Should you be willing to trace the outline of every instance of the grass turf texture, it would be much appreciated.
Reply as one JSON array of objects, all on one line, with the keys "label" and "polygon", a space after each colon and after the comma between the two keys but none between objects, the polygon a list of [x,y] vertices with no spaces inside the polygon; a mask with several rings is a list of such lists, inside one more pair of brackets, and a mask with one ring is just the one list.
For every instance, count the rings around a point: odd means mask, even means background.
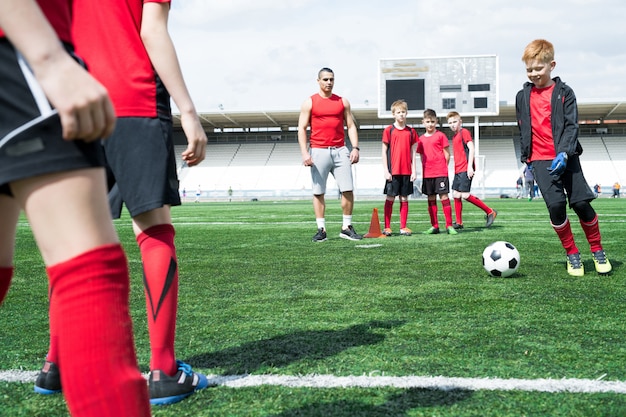
[{"label": "grass turf texture", "polygon": [[[595,273],[588,246],[574,213],[570,212],[574,232],[587,272],[582,279],[566,275],[565,255],[549,222],[546,208],[541,200],[487,200],[499,213],[491,229],[484,229],[483,212],[465,203],[464,228],[457,236],[419,234],[430,226],[424,200],[410,200],[409,226],[415,235],[353,242],[338,238],[342,214],[337,200],[329,200],[327,210],[328,242],[310,242],[316,229],[311,201],[188,203],[173,209],[181,278],[177,346],[178,356],[209,375],[273,374],[286,375],[325,374],[339,376],[381,375],[392,376],[439,376],[477,378],[557,379],[568,378],[626,381],[626,325],[623,250],[626,200],[596,199],[605,250],[615,270],[608,278]],[[371,416],[557,416],[610,416],[626,414],[626,395],[606,393],[590,394],[500,391],[376,388],[303,388],[264,386],[242,388],[220,387],[207,389],[179,404],[153,409],[154,416],[251,416]],[[47,348],[47,279],[29,228],[24,221],[18,229],[16,271],[12,287],[0,311],[0,370],[39,370]],[[148,372],[149,350],[139,255],[127,214],[115,223],[129,258],[132,276],[131,299],[139,361],[143,372]],[[0,382],[0,416],[66,416],[62,396],[42,397],[32,393],[32,384]],[[481,268],[482,249],[497,239],[512,242],[521,253],[521,267],[511,278],[492,278]],[[377,206],[382,223],[383,201],[357,201],[353,222],[358,233],[367,233],[373,208]],[[398,232],[398,203],[391,226]]]}]

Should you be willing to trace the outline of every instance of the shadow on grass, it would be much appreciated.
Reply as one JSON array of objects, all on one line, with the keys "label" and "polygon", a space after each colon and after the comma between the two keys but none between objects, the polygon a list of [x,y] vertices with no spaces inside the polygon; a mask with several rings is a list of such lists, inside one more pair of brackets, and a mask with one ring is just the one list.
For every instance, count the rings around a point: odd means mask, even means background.
[{"label": "shadow on grass", "polygon": [[216,352],[197,355],[186,359],[191,365],[202,368],[223,368],[223,375],[234,375],[251,373],[264,367],[281,367],[300,360],[307,359],[317,360],[327,358],[352,347],[377,344],[384,340],[385,336],[371,331],[377,329],[390,329],[402,325],[405,321],[374,321],[364,324],[356,325],[340,330],[301,331],[275,337],[268,339],[251,342],[235,347]]},{"label": "shadow on grass", "polygon": [[414,409],[450,406],[467,399],[472,396],[472,391],[456,389],[452,390],[441,390],[412,388],[405,390],[388,398],[383,404],[377,405],[366,404],[352,400],[343,400],[335,402],[326,403],[310,404],[300,408],[273,415],[275,417],[329,416],[338,417],[368,416],[393,417],[406,416],[408,411]]}]

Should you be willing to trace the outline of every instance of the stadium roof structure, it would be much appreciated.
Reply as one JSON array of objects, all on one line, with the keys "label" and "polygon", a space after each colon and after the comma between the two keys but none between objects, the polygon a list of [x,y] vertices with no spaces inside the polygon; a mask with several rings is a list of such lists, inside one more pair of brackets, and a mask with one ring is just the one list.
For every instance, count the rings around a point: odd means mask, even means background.
[{"label": "stadium roof structure", "polygon": [[[237,130],[248,131],[278,129],[284,131],[293,130],[297,128],[299,114],[299,110],[249,111],[231,111],[203,112],[199,114],[204,130],[215,132]],[[626,125],[626,100],[578,102],[579,114],[579,123],[589,125]],[[390,123],[392,119],[379,119],[377,108],[353,108],[352,111],[358,127],[362,129],[384,126]],[[480,126],[503,126],[515,124],[515,104],[499,104],[499,114],[494,116],[479,116],[479,122]],[[421,121],[421,114],[414,116],[409,114],[409,122],[413,123]],[[174,114],[174,128],[180,128],[180,114]]]}]

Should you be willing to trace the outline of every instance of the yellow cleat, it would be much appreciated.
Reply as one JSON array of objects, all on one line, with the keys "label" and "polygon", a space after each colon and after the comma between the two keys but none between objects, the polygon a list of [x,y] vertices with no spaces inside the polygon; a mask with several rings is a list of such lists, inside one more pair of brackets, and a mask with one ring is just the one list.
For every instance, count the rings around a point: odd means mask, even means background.
[{"label": "yellow cleat", "polygon": [[412,232],[412,230],[408,228],[405,227],[400,229],[400,235],[409,236],[411,236]]},{"label": "yellow cleat", "polygon": [[580,253],[578,252],[567,256],[567,271],[569,275],[573,276],[580,277],[584,276],[584,266],[581,261]]},{"label": "yellow cleat", "polygon": [[592,252],[592,256],[597,273],[601,275],[605,275],[610,273],[612,269],[611,263],[606,256],[604,250],[599,250],[595,252]]}]

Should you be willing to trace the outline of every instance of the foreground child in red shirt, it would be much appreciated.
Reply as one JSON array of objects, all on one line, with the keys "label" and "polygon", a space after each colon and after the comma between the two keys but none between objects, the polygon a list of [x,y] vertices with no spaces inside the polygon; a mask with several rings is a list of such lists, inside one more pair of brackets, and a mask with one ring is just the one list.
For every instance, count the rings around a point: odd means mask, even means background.
[{"label": "foreground child in red shirt", "polygon": [[447,117],[449,126],[453,133],[453,152],[454,158],[455,174],[452,186],[456,219],[452,226],[457,230],[464,228],[462,219],[463,199],[476,206],[485,212],[486,216],[486,228],[490,227],[496,218],[497,212],[489,207],[483,202],[475,196],[470,193],[472,181],[475,171],[474,153],[475,149],[472,137],[470,132],[462,127],[462,119],[458,112],[453,111],[448,113]]},{"label": "foreground child in red shirt", "polygon": [[451,206],[448,194],[449,190],[448,164],[450,159],[449,142],[447,136],[436,128],[437,122],[437,116],[435,111],[427,108],[424,112],[423,123],[427,133],[419,137],[417,151],[421,157],[423,172],[422,193],[428,196],[428,211],[431,222],[431,227],[423,234],[436,234],[440,233],[438,221],[437,195],[440,198],[445,218],[445,224],[448,234],[455,235],[459,233],[453,228],[452,221],[452,213]]},{"label": "foreground child in red shirt", "polygon": [[408,110],[407,103],[403,100],[398,100],[391,104],[391,110],[396,122],[383,130],[382,145],[382,157],[384,176],[386,181],[384,192],[386,196],[384,211],[384,219],[385,227],[382,233],[387,236],[391,236],[392,232],[390,225],[395,197],[399,195],[400,205],[400,235],[410,236],[412,232],[407,226],[408,210],[408,195],[413,193],[413,183],[416,177],[415,160],[414,156],[417,139],[417,134],[414,129],[406,125],[406,118]]},{"label": "foreground child in red shirt", "polygon": [[573,276],[584,276],[584,269],[579,250],[575,243],[567,213],[567,202],[577,215],[590,247],[596,271],[600,274],[608,274],[612,267],[603,249],[597,214],[590,203],[595,197],[583,174],[579,158],[582,148],[578,140],[578,113],[575,93],[559,77],[551,78],[551,74],[555,67],[554,48],[550,42],[542,39],[532,41],[525,49],[521,60],[526,64],[526,72],[529,80],[516,96],[516,114],[521,136],[521,161],[531,168],[548,209],[551,224],[558,236],[567,256],[567,272]]},{"label": "foreground child in red shirt", "polygon": [[[111,134],[115,126],[115,112],[106,90],[79,65],[72,47],[70,0],[42,0],[37,4],[30,0],[2,0],[0,8],[0,305],[9,288],[14,269],[13,262],[17,224],[21,211],[25,213],[45,264],[50,286],[49,315],[50,325],[58,330],[57,365],[62,371],[68,410],[73,417],[149,417],[150,413],[146,383],[137,366],[129,305],[129,279],[128,264],[111,219],[107,204],[104,159],[100,139]],[[19,411],[5,400],[2,405],[3,415],[15,414]],[[37,406],[45,411],[46,403]]]},{"label": "foreground child in red shirt", "polygon": [[[175,403],[208,386],[207,377],[176,358],[175,339],[178,304],[179,266],[175,243],[175,231],[171,217],[171,207],[181,205],[172,132],[171,97],[181,113],[181,124],[188,143],[180,158],[190,167],[204,160],[207,140],[182,75],[174,46],[167,30],[170,0],[73,0],[73,29],[77,51],[83,56],[93,74],[109,91],[118,119],[114,132],[104,143],[105,157],[115,179],[115,185],[108,198],[114,218],[120,218],[123,202],[132,218],[132,226],[141,255],[151,353],[148,383],[151,403],[157,405]],[[58,348],[57,327],[50,325],[50,347],[46,362],[36,381],[36,392],[46,394],[62,390],[54,371]],[[110,30],[113,21],[116,29]]]}]

